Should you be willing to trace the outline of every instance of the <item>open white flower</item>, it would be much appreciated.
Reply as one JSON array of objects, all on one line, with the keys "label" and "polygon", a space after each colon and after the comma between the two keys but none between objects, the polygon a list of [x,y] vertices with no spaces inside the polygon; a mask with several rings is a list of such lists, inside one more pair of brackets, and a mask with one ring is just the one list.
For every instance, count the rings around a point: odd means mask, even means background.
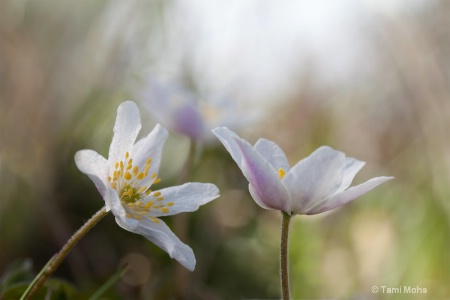
[{"label": "open white flower", "polygon": [[212,129],[213,133],[218,137],[237,164],[249,182],[249,190],[256,203],[266,209],[280,210],[290,214],[302,214],[311,215],[321,213],[341,206],[364,194],[384,182],[393,179],[393,177],[375,177],[362,184],[353,187],[349,187],[358,171],[364,166],[365,162],[345,156],[343,152],[337,151],[327,146],[320,147],[309,156],[299,162],[291,168],[283,151],[274,142],[264,139],[259,139],[254,147],[226,127]]},{"label": "open white flower", "polygon": [[121,104],[118,109],[114,130],[114,135],[110,146],[108,160],[92,150],[83,150],[76,152],[75,161],[79,170],[89,176],[104,199],[107,210],[111,210],[119,226],[129,231],[142,235],[164,250],[188,269],[192,271],[195,267],[195,257],[191,248],[180,241],[164,222],[158,217],[172,215],[182,212],[189,212],[197,210],[199,206],[207,203],[219,197],[219,190],[215,185],[204,183],[189,183],[179,186],[165,188],[157,191],[152,191],[152,185],[159,183],[161,179],[157,176],[161,159],[163,145],[168,135],[167,130],[158,124],[146,137],[135,143],[136,138],[141,127],[140,114],[135,102],[128,101]]}]

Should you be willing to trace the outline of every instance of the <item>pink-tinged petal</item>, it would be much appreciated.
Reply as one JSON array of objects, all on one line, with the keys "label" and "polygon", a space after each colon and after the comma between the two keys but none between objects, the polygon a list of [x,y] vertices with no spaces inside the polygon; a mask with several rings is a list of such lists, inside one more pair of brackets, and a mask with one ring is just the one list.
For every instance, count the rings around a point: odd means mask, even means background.
[{"label": "pink-tinged petal", "polygon": [[341,185],[337,191],[335,192],[337,193],[346,190],[351,184],[355,176],[361,169],[365,164],[365,162],[352,158],[346,158],[343,173],[343,177]]},{"label": "pink-tinged petal", "polygon": [[178,238],[162,220],[158,219],[157,223],[144,217],[141,221],[134,223],[133,221],[132,226],[127,225],[128,221],[124,222],[125,220],[116,217],[116,223],[126,230],[142,235],[156,245],[168,253],[170,257],[175,259],[186,268],[191,271],[195,270],[196,260],[194,254],[191,248],[179,240]]},{"label": "pink-tinged petal", "polygon": [[240,137],[232,131],[225,127],[218,127],[211,130],[222,143],[228,152],[229,152],[233,159],[238,165],[241,169],[242,160],[242,157],[240,149],[237,144],[235,140],[240,139]]},{"label": "pink-tinged petal", "polygon": [[319,148],[306,158],[297,163],[284,177],[282,181],[286,188],[290,196],[290,200],[292,204],[291,210],[297,214],[301,214],[310,207],[314,206],[319,201],[336,192],[342,183],[343,167],[345,160],[345,154],[326,146]]},{"label": "pink-tinged petal", "polygon": [[394,179],[394,177],[383,177],[379,177],[373,178],[362,184],[349,188],[349,189],[339,193],[337,193],[317,205],[311,209],[308,210],[305,214],[311,215],[325,212],[343,205],[351,201],[373,189],[379,185],[387,181]]},{"label": "pink-tinged petal", "polygon": [[119,105],[117,112],[117,115],[114,127],[114,133],[112,141],[110,147],[108,160],[112,163],[122,160],[124,160],[126,152],[130,150],[135,141],[138,134],[141,128],[140,114],[138,108],[134,102],[130,101],[126,101]]},{"label": "pink-tinged petal", "polygon": [[201,206],[219,197],[220,195],[219,189],[213,184],[207,183],[200,183],[194,182],[192,183],[188,183],[178,186],[166,188],[158,191],[164,199],[160,201],[155,201],[156,206],[157,204],[164,205],[168,210],[163,211],[156,213],[151,212],[150,214],[156,216],[164,216],[177,214],[183,212],[192,212],[197,210]]},{"label": "pink-tinged petal", "polygon": [[262,138],[257,141],[254,147],[257,152],[273,167],[276,172],[281,168],[286,172],[288,172],[290,168],[288,161],[285,154],[279,146],[275,143],[266,139]]},{"label": "pink-tinged petal", "polygon": [[107,186],[107,178],[108,174],[109,162],[103,157],[96,152],[92,150],[79,150],[75,155],[75,162],[79,170],[83,173],[89,176],[89,177],[94,183],[102,197],[104,197]]},{"label": "pink-tinged petal", "polygon": [[140,184],[143,185],[149,185],[153,179],[151,175],[158,172],[160,165],[162,154],[162,150],[165,142],[168,136],[168,132],[165,128],[158,124],[157,124],[151,132],[144,138],[138,141],[134,146],[132,151],[133,165],[138,166],[141,172],[145,166],[147,160],[151,158],[150,168],[148,171],[149,176],[143,179]]},{"label": "pink-tinged petal", "polygon": [[[273,210],[275,208],[272,208],[266,205],[264,201],[266,200],[263,198],[261,198],[261,193],[253,187],[252,184],[249,184],[248,188],[251,196],[254,200],[261,208],[269,210]],[[290,215],[290,212],[289,213]]]},{"label": "pink-tinged petal", "polygon": [[233,132],[226,128],[217,128],[212,131],[221,141],[229,152],[240,168],[252,187],[252,195],[259,205],[265,208],[269,208],[289,212],[288,194],[285,189],[273,167],[246,141],[240,138]]},{"label": "pink-tinged petal", "polygon": [[157,120],[173,131],[190,137],[197,140],[202,139],[205,132],[205,126],[203,118],[195,102],[194,95],[181,86],[174,83],[167,83],[150,78],[147,83],[146,88],[142,96],[149,111]]},{"label": "pink-tinged petal", "polygon": [[197,106],[190,103],[186,103],[179,107],[174,111],[172,116],[173,122],[173,130],[178,133],[185,135],[195,140],[200,140],[204,138],[205,130],[205,125],[201,114]]},{"label": "pink-tinged petal", "polygon": [[256,153],[249,144],[247,148],[244,143],[242,148],[243,152],[243,161],[241,170],[249,182],[252,187],[252,196],[256,196],[255,200],[258,199],[257,203],[262,207],[267,207],[272,209],[281,210],[290,213],[290,204],[288,199],[288,195],[276,172],[275,173],[270,165]]}]

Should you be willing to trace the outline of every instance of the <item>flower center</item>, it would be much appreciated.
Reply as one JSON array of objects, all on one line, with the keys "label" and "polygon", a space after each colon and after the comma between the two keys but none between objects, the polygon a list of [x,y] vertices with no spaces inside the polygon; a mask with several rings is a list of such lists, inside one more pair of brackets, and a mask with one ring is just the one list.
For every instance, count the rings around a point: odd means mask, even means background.
[{"label": "flower center", "polygon": [[283,180],[283,176],[284,177],[286,173],[284,169],[283,168],[279,168],[278,171],[278,175],[281,181],[282,178]]},{"label": "flower center", "polygon": [[165,213],[169,212],[169,207],[175,203],[171,202],[165,203],[164,198],[159,191],[153,192],[150,188],[152,184],[160,183],[161,179],[157,177],[157,173],[153,173],[150,180],[149,177],[149,171],[152,159],[148,157],[142,170],[141,171],[137,165],[133,165],[133,160],[127,151],[124,160],[119,161],[114,164],[114,170],[112,176],[108,177],[108,180],[112,188],[116,190],[121,202],[127,213],[126,217],[141,220],[142,216],[147,217],[156,223],[160,222],[155,217],[148,214],[153,213]]}]

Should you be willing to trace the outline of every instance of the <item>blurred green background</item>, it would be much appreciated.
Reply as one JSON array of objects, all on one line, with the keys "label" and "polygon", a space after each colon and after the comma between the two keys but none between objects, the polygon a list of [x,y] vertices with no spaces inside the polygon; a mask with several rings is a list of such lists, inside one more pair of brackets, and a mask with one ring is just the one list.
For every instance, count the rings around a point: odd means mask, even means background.
[{"label": "blurred green background", "polygon": [[[273,140],[284,149],[292,165],[321,145],[329,145],[368,163],[354,180],[357,184],[375,176],[388,175],[396,178],[341,209],[317,216],[296,216],[292,224],[290,246],[292,295],[297,299],[337,298],[354,299],[443,299],[450,298],[450,69],[450,3],[444,0],[424,1],[379,0],[301,1],[110,1],[2,0],[0,6],[0,266],[2,287],[19,264],[25,271],[22,279],[30,279],[46,262],[89,217],[104,204],[89,178],[77,170],[73,159],[75,151],[88,148],[107,156],[118,103],[128,99],[136,101],[141,110],[143,128],[141,136],[149,132],[157,121],[144,109],[142,93],[147,76],[175,79],[207,102],[212,95],[226,94],[230,102],[239,102],[243,116],[257,110],[259,118],[235,131],[253,143],[261,136]],[[73,298],[82,299],[91,295],[125,263],[130,263],[130,270],[104,295],[104,299],[234,299],[279,297],[278,258],[280,212],[263,210],[250,198],[245,179],[222,146],[212,139],[197,152],[197,161],[188,181],[214,182],[221,190],[221,197],[192,214],[164,219],[173,229],[177,218],[186,218],[182,240],[194,249],[198,265],[193,273],[183,272],[176,261],[142,237],[122,230],[110,215],[100,222],[74,249],[54,275],[74,286]],[[174,184],[187,156],[190,140],[173,132],[166,144],[160,174],[162,187]],[[372,294],[372,286],[427,288],[427,294]]]}]

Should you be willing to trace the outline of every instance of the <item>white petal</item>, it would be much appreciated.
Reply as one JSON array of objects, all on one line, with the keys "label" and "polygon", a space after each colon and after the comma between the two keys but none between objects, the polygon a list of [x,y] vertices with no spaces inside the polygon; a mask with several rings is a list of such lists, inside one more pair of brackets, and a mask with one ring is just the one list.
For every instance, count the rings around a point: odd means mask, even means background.
[{"label": "white petal", "polygon": [[275,170],[249,143],[238,136],[227,128],[222,127],[213,130],[214,134],[220,139],[240,168],[252,187],[251,194],[260,206],[283,211],[289,212],[288,195]]},{"label": "white petal", "polygon": [[142,235],[169,254],[169,256],[175,259],[186,268],[192,272],[195,268],[196,262],[194,254],[191,248],[185,244],[181,242],[178,238],[162,220],[157,223],[145,218],[138,222],[136,226],[128,226],[127,222],[122,222],[124,220],[116,217],[116,223],[126,230]]},{"label": "white petal", "polygon": [[168,132],[165,128],[158,124],[157,124],[151,132],[147,136],[136,143],[132,151],[133,165],[139,166],[139,170],[143,170],[143,169],[148,158],[152,159],[148,173],[151,174],[144,179],[139,183],[143,186],[145,185],[149,185],[151,180],[152,180],[151,175],[158,172],[161,160],[163,146],[168,136]]},{"label": "white petal", "polygon": [[[265,200],[263,197],[262,199],[260,193],[251,185],[253,184],[249,184],[248,188],[251,196],[254,200],[261,208],[269,210],[273,210],[275,208],[272,208],[266,205]],[[289,213],[290,215],[290,212]]]},{"label": "white petal", "polygon": [[341,185],[337,191],[335,192],[337,193],[346,190],[351,184],[355,176],[361,169],[365,164],[365,162],[352,158],[346,158],[343,172],[343,176]]},{"label": "white petal", "polygon": [[112,163],[119,161],[124,159],[126,152],[131,150],[132,147],[141,128],[140,114],[138,108],[134,102],[130,101],[126,101],[118,107],[116,121],[114,127],[114,133],[112,141],[110,147],[108,160]]},{"label": "white petal", "polygon": [[173,205],[169,207],[169,212],[155,214],[155,216],[163,216],[172,215],[183,212],[192,212],[197,210],[201,206],[219,197],[219,189],[214,184],[206,183],[195,183],[188,183],[178,186],[171,187],[159,190],[164,199],[156,204],[168,205],[166,204],[173,201]]},{"label": "white petal", "polygon": [[335,150],[329,147],[324,146],[319,148],[306,158],[297,163],[285,176],[282,181],[288,191],[292,205],[291,209],[294,213],[301,214],[310,207],[315,205],[319,201],[333,194],[340,187],[342,180],[342,176],[345,159],[344,153]]},{"label": "white petal", "polygon": [[103,198],[104,199],[107,210],[107,211],[111,210],[112,213],[117,217],[124,219],[126,215],[126,212],[122,204],[116,191],[110,187],[109,186],[106,190],[105,195]]},{"label": "white petal", "polygon": [[79,150],[75,155],[75,162],[79,170],[88,176],[94,183],[102,197],[104,197],[107,185],[107,178],[108,174],[109,162],[103,157],[96,152],[92,150]]},{"label": "white petal", "polygon": [[264,158],[265,158],[268,163],[272,165],[272,166],[277,172],[281,167],[286,172],[288,172],[290,168],[289,164],[287,160],[286,156],[282,150],[277,144],[272,141],[262,138],[257,141],[254,147],[257,152]]},{"label": "white petal", "polygon": [[321,213],[338,207],[343,205],[353,200],[371,190],[381,184],[395,178],[393,177],[386,177],[381,177],[373,178],[366,182],[362,184],[352,187],[345,191],[336,194],[325,200],[311,209],[305,213],[309,215]]},{"label": "white petal", "polygon": [[241,169],[242,160],[242,157],[241,152],[236,142],[236,139],[240,139],[239,136],[232,131],[225,127],[219,127],[212,129],[212,131],[222,143],[226,149],[230,154],[234,160],[238,165]]}]

